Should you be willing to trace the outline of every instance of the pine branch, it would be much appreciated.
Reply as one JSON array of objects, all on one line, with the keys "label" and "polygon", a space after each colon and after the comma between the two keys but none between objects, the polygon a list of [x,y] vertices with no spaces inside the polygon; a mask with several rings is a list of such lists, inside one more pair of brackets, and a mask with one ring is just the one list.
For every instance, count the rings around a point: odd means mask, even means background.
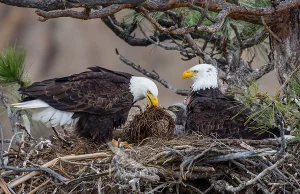
[{"label": "pine branch", "polygon": [[[175,0],[169,1],[159,1],[129,0],[114,0],[110,1],[106,0],[90,0],[74,1],[66,0],[62,1],[58,0],[52,0],[48,1],[40,0],[0,0],[1,3],[14,6],[39,9],[36,13],[45,18],[42,21],[52,18],[63,17],[73,17],[79,19],[91,19],[105,17],[113,14],[127,8],[131,8],[142,7],[147,10],[152,12],[155,11],[165,11],[176,8],[180,8],[193,6],[197,6],[203,8],[207,7],[207,10],[218,13],[218,16],[211,20],[216,21],[217,26],[206,28],[203,30],[214,31],[219,26],[227,15],[233,19],[243,20],[244,21],[261,25],[262,23],[260,16],[264,16],[265,22],[269,24],[278,22],[278,13],[300,5],[300,0],[288,1],[283,1],[278,4],[275,9],[273,5],[271,5],[264,7],[253,7],[231,3],[221,0],[216,0],[212,1],[207,5],[201,0],[194,0],[192,4],[188,1],[179,1]],[[72,11],[71,8],[91,8],[96,9],[100,6],[105,7],[98,10],[92,10],[88,16],[81,12]],[[186,30],[192,30],[192,27],[182,31],[188,33]],[[181,30],[175,30],[174,33],[180,33]]]}]

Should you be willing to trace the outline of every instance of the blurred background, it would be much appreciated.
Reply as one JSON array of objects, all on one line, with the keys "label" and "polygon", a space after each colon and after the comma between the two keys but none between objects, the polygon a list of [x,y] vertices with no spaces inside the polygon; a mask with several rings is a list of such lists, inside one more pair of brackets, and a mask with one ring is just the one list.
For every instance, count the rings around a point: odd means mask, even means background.
[{"label": "blurred background", "polygon": [[[119,38],[102,23],[101,19],[85,21],[75,19],[67,18],[52,19],[45,22],[39,22],[34,9],[18,8],[0,4],[0,51],[13,44],[24,47],[27,52],[26,63],[28,74],[32,81],[39,81],[55,77],[60,77],[84,71],[91,66],[100,66],[115,70],[127,72],[136,75],[143,75],[121,62],[115,52],[116,47],[122,55],[136,64],[141,66],[149,71],[155,70],[161,77],[169,82],[173,87],[183,89],[188,89],[191,84],[191,80],[182,80],[181,75],[183,71],[198,63],[198,59],[187,61],[182,61],[179,53],[175,51],[166,51],[156,46],[140,47],[132,47]],[[159,101],[160,105],[165,106],[178,102],[182,102],[184,98],[173,93],[169,90],[157,83],[159,90]],[[260,85],[266,92],[273,93],[279,86],[273,71],[258,81]],[[9,122],[6,118],[6,121],[1,122],[5,129],[5,138],[11,135],[5,126],[9,126]],[[253,66],[262,65],[264,62],[259,59],[254,62]],[[145,99],[142,104],[147,104]]]}]

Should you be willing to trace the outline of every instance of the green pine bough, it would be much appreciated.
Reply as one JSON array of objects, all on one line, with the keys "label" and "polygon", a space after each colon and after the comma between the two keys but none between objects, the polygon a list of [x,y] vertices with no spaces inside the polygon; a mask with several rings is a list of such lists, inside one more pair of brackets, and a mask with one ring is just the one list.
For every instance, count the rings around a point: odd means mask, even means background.
[{"label": "green pine bough", "polygon": [[18,86],[23,87],[29,85],[30,83],[26,75],[25,66],[25,62],[26,52],[24,48],[14,46],[8,48],[4,50],[0,53],[0,83],[3,87],[4,86],[15,84],[20,85]]}]

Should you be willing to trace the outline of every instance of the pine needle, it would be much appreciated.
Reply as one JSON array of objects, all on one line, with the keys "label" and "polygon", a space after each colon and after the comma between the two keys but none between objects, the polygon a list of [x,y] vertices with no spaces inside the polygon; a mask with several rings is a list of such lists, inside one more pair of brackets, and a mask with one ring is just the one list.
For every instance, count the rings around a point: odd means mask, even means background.
[{"label": "pine needle", "polygon": [[12,46],[14,47],[10,47],[5,50],[1,52],[0,59],[0,84],[18,84],[22,87],[29,83],[26,81],[25,76],[25,63],[26,51],[22,48],[18,48],[20,47]]},{"label": "pine needle", "polygon": [[261,89],[259,87],[255,82],[249,84],[247,90],[243,91],[239,90],[238,94],[238,98],[248,107],[252,110],[252,114],[248,118],[245,124],[250,125],[251,129],[256,130],[260,133],[274,127],[274,126],[278,126],[283,122],[285,128],[289,128],[294,131],[296,131],[296,135],[300,137],[300,105],[297,105],[297,99],[299,99],[300,84],[295,79],[291,78],[289,84],[289,93],[277,95],[273,97],[269,95]]}]

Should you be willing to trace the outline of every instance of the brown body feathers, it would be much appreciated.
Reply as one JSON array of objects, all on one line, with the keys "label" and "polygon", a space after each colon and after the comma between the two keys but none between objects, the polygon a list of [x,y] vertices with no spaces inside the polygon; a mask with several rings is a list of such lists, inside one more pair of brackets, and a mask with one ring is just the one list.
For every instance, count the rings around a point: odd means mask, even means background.
[{"label": "brown body feathers", "polygon": [[25,100],[39,99],[47,103],[54,108],[61,111],[74,112],[72,118],[74,119],[79,118],[76,128],[80,135],[87,137],[91,137],[96,141],[106,142],[111,140],[113,127],[114,128],[121,126],[127,119],[128,114],[133,102],[133,96],[130,91],[129,87],[130,81],[132,75],[125,73],[113,71],[99,67],[90,67],[91,71],[84,72],[66,77],[47,80],[41,82],[37,82],[27,87],[19,88],[20,93],[26,96]]},{"label": "brown body feathers", "polygon": [[219,138],[233,138],[254,139],[273,138],[274,135],[279,136],[279,130],[275,129],[270,129],[270,130],[259,135],[257,130],[250,130],[249,126],[245,125],[248,117],[251,113],[250,109],[245,108],[245,106],[232,98],[226,96],[217,88],[211,89],[200,90],[192,92],[190,101],[187,107],[187,113],[186,132],[197,132],[205,136],[213,136]]}]

